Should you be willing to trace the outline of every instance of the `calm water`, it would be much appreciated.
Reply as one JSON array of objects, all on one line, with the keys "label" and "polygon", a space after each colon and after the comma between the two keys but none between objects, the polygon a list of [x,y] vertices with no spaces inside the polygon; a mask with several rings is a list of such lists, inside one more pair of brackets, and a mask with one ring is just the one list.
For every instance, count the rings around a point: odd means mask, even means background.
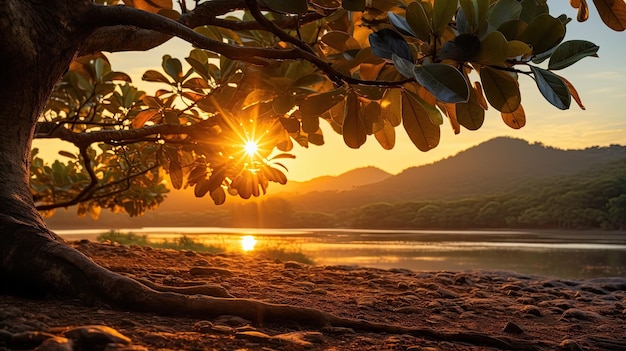
[{"label": "calm water", "polygon": [[[227,251],[252,252],[270,249],[301,253],[320,265],[356,265],[386,269],[393,268],[404,268],[416,271],[485,269],[494,270],[508,270],[528,274],[535,274],[567,278],[580,278],[610,276],[626,276],[626,232],[562,232],[540,231],[454,231],[374,230],[312,229],[305,230],[218,228],[141,228],[120,231],[147,235],[150,241],[160,241],[186,235],[206,244],[220,247]],[[106,230],[66,230],[57,232],[68,240],[87,239],[95,240],[96,236]]]}]

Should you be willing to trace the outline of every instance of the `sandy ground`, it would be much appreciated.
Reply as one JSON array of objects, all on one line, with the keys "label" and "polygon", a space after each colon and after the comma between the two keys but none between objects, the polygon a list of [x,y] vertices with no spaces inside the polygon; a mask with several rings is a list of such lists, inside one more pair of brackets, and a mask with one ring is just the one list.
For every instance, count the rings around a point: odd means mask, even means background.
[{"label": "sandy ground", "polygon": [[576,281],[524,275],[502,271],[420,272],[339,266],[319,266],[273,260],[258,256],[231,254],[211,254],[103,244],[81,241],[72,245],[103,266],[118,273],[166,286],[186,287],[207,284],[223,287],[233,297],[315,308],[346,318],[365,320],[386,325],[408,327],[425,332],[375,333],[368,329],[329,327],[317,328],[286,320],[272,323],[260,324],[227,314],[216,318],[162,317],[156,313],[134,313],[98,304],[87,306],[79,301],[49,297],[41,301],[0,295],[0,350],[104,350],[108,351],[133,350],[378,350],[496,350],[503,349],[538,350],[626,350],[626,277],[604,278]]}]

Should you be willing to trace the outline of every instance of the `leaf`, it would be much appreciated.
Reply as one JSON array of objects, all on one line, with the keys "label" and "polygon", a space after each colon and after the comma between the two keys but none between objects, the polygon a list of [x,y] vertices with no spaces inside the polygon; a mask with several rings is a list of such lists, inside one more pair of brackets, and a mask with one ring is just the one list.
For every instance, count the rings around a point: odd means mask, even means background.
[{"label": "leaf", "polygon": [[162,66],[165,71],[170,77],[174,79],[175,82],[181,82],[183,77],[182,70],[182,65],[179,59],[172,58],[168,55],[163,55]]},{"label": "leaf", "polygon": [[340,52],[343,52],[354,49],[360,49],[360,46],[357,40],[349,34],[345,32],[341,31],[330,31],[324,35],[321,39],[322,42],[334,49]]},{"label": "leaf", "polygon": [[364,124],[368,135],[374,134],[383,128],[382,110],[379,103],[374,100],[363,107],[361,113]]},{"label": "leaf", "polygon": [[318,116],[327,111],[331,108],[339,103],[339,102],[344,100],[345,94],[345,89],[342,88],[334,90],[317,94],[313,94],[308,96],[299,103],[299,108],[302,113],[303,114],[311,116]]},{"label": "leaf", "polygon": [[574,86],[565,78],[557,75],[557,76],[565,82],[572,97],[577,103],[582,110],[586,109],[582,102],[578,93]]},{"label": "leaf", "polygon": [[582,40],[573,40],[571,41],[567,41],[558,46],[551,56],[548,65],[548,69],[553,70],[557,70],[565,68],[588,56],[593,56],[597,57],[598,46],[591,42]]},{"label": "leaf", "polygon": [[520,20],[514,20],[503,23],[497,30],[502,33],[508,41],[515,40],[521,40],[522,37],[528,26],[527,23]]},{"label": "leaf", "polygon": [[408,5],[405,15],[407,23],[415,34],[417,38],[424,42],[428,43],[430,40],[430,33],[431,31],[430,22],[421,3],[419,2],[413,2]]},{"label": "leaf", "polygon": [[415,64],[411,61],[405,59],[395,54],[392,54],[392,61],[398,71],[399,72],[404,76],[408,78],[413,78],[414,76],[414,70]]},{"label": "leaf", "polygon": [[153,70],[148,70],[143,74],[142,79],[142,80],[152,82],[160,82],[168,84],[172,84],[170,82],[164,75],[157,71]]},{"label": "leaf", "polygon": [[417,37],[417,35],[410,26],[405,18],[398,15],[390,11],[389,10],[388,15],[389,19],[394,28],[400,32],[401,34],[414,37]]},{"label": "leaf", "polygon": [[111,71],[104,75],[105,76],[101,79],[106,82],[109,81],[121,81],[132,82],[132,79],[125,73],[123,72],[119,72]]},{"label": "leaf", "polygon": [[484,122],[485,114],[485,110],[481,106],[476,92],[474,89],[470,89],[470,98],[468,102],[460,103],[455,104],[455,110],[457,122],[464,127],[469,130],[476,130],[480,129]]},{"label": "leaf", "polygon": [[500,25],[507,21],[520,19],[519,18],[522,11],[522,5],[516,0],[499,0],[493,6],[489,15],[488,22],[491,27],[496,29],[500,27]]},{"label": "leaf", "polygon": [[508,126],[514,129],[519,129],[523,127],[526,123],[526,119],[524,110],[521,104],[520,104],[517,110],[510,113],[501,113],[502,118],[505,123]]},{"label": "leaf", "polygon": [[400,89],[387,89],[383,96],[380,103],[382,111],[383,118],[388,121],[389,121],[392,126],[395,127],[399,126],[401,122],[402,110],[402,97]]},{"label": "leaf", "polygon": [[372,51],[375,55],[388,60],[392,60],[393,54],[412,62],[414,62],[414,59],[408,44],[402,36],[393,30],[385,28],[384,29],[374,32],[369,35],[369,40]]},{"label": "leaf", "polygon": [[210,195],[215,205],[220,205],[224,203],[226,199],[226,195],[224,189],[220,187],[210,193]]},{"label": "leaf", "polygon": [[528,25],[520,39],[533,47],[533,54],[536,55],[547,51],[558,45],[564,37],[565,33],[565,27],[559,19],[553,17],[548,14],[543,14],[534,18]]},{"label": "leaf", "polygon": [[569,90],[565,82],[560,77],[549,71],[535,66],[529,66],[534,73],[536,82],[539,89],[542,94],[546,99],[549,102],[554,106],[562,110],[568,109],[570,107],[571,97]]},{"label": "leaf", "polygon": [[172,9],[172,0],[125,0],[124,3],[127,6],[132,7],[149,12],[158,13],[162,9]]},{"label": "leaf", "polygon": [[59,155],[67,157],[73,159],[77,159],[77,156],[74,154],[70,152],[62,150],[58,151]]},{"label": "leaf", "polygon": [[439,126],[432,123],[417,95],[405,89],[402,93],[402,120],[404,128],[411,140],[418,149],[425,152],[437,146],[440,139],[440,131]]},{"label": "leaf", "polygon": [[490,33],[482,40],[479,54],[476,58],[475,61],[487,64],[501,64],[507,59],[508,55],[508,44],[507,40],[503,34],[499,31],[495,31]]},{"label": "leaf", "polygon": [[463,74],[455,68],[446,64],[435,63],[427,65],[415,65],[414,72],[417,82],[434,95],[439,101],[450,103],[464,102],[468,100],[469,96],[469,86]]},{"label": "leaf", "polygon": [[532,22],[535,18],[541,15],[548,14],[549,10],[547,5],[547,1],[543,0],[521,0],[522,9],[522,13],[520,15],[520,19],[525,22],[528,23]]},{"label": "leaf", "polygon": [[507,58],[516,57],[530,55],[532,52],[532,48],[527,44],[521,41],[517,40],[511,40],[507,42]]},{"label": "leaf", "polygon": [[[476,27],[476,9],[474,6],[474,1],[470,0],[461,0],[459,1],[461,9],[457,15],[459,17],[464,16],[467,27],[465,31],[459,31],[462,33],[474,32],[474,30]],[[457,25],[458,25],[459,20],[457,17]]]},{"label": "leaf", "polygon": [[360,110],[360,104],[354,91],[350,91],[347,96],[344,112],[344,117],[342,127],[343,138],[346,145],[351,148],[356,149],[365,143],[367,135],[367,133],[365,125],[359,114]]},{"label": "leaf", "polygon": [[517,79],[507,72],[486,66],[480,68],[480,76],[485,94],[490,104],[496,109],[501,112],[510,113],[518,109],[521,100],[521,96]]},{"label": "leaf", "polygon": [[395,129],[388,120],[383,120],[383,128],[378,131],[374,135],[379,144],[386,150],[392,150],[395,145]]},{"label": "leaf", "polygon": [[306,0],[265,0],[265,4],[271,9],[278,12],[296,14],[303,14],[307,12],[308,8],[308,4]]},{"label": "leaf", "polygon": [[152,118],[159,114],[158,110],[154,109],[148,109],[139,112],[132,121],[132,126],[135,130],[144,126],[146,122],[150,121]]},{"label": "leaf", "polygon": [[436,35],[439,36],[443,33],[444,29],[447,28],[451,20],[457,9],[458,5],[458,1],[448,0],[443,1],[439,0],[434,2],[433,7],[433,12],[432,21],[433,29]]},{"label": "leaf", "polygon": [[204,178],[200,178],[202,179],[199,179],[194,188],[194,193],[195,197],[199,197],[197,198],[204,197],[209,191],[209,183],[208,179]]},{"label": "leaf", "polygon": [[594,3],[603,22],[610,28],[616,31],[624,31],[626,28],[626,3],[622,0],[593,0]]},{"label": "leaf", "polygon": [[352,11],[364,11],[366,7],[366,0],[343,0],[342,2],[342,6],[345,10]]}]

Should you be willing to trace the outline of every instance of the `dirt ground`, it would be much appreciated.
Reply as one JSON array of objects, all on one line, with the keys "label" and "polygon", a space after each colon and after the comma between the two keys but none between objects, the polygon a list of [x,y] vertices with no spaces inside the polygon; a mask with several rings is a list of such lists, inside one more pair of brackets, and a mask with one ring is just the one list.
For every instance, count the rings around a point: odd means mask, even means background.
[{"label": "dirt ground", "polygon": [[318,328],[290,321],[257,324],[236,316],[224,315],[214,318],[167,317],[152,313],[135,313],[98,304],[87,305],[77,300],[60,299],[52,296],[39,300],[0,295],[0,350],[78,351],[83,350],[129,351],[154,350],[357,350],[361,351],[408,350],[495,350],[506,349],[531,350],[626,350],[626,277],[604,278],[576,281],[524,275],[502,271],[414,272],[403,270],[385,270],[348,266],[320,266],[274,260],[259,256],[239,254],[216,254],[154,249],[145,247],[104,244],[82,241],[72,245],[101,265],[113,271],[154,284],[177,287],[212,286],[223,288],[222,294],[240,298],[315,308],[338,316],[392,326],[409,327],[410,332],[373,332],[367,328],[348,328],[333,326]]}]

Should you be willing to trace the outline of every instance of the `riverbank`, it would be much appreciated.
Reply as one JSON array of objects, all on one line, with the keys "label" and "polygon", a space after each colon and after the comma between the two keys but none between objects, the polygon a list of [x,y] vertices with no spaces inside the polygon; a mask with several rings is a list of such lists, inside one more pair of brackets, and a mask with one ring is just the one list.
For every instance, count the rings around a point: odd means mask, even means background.
[{"label": "riverbank", "polygon": [[[318,328],[287,320],[259,325],[233,316],[221,316],[217,318],[162,317],[154,313],[131,313],[99,305],[86,307],[73,300],[59,300],[49,297],[44,300],[29,300],[7,296],[0,297],[0,344],[10,342],[19,332],[38,331],[62,336],[71,327],[90,325],[107,325],[126,337],[117,339],[118,346],[109,346],[108,350],[267,350],[377,350],[487,350],[510,349],[545,350],[626,350],[626,278],[605,278],[582,280],[565,280],[501,271],[461,271],[413,272],[401,269],[387,270],[349,266],[324,266],[272,260],[256,255],[231,253],[217,254],[155,249],[136,246],[105,245],[84,241],[73,245],[102,266],[122,274],[156,284],[175,287],[204,286],[220,287],[233,297],[316,308],[342,317],[365,320],[391,326],[410,327],[423,333],[374,333],[369,330],[330,327]],[[82,340],[75,331],[67,337]]]}]

